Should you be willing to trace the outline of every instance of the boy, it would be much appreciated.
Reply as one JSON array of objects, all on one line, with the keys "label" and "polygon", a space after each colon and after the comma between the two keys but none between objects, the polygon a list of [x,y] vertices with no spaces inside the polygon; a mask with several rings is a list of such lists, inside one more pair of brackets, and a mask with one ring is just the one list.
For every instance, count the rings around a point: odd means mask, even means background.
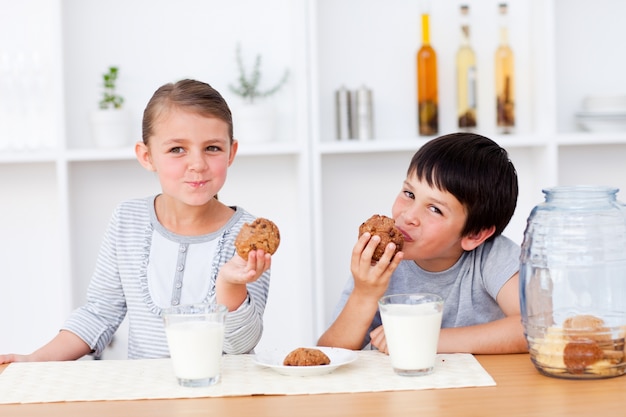
[{"label": "boy", "polygon": [[385,294],[420,292],[436,293],[444,298],[444,309],[438,352],[464,352],[478,354],[515,353],[528,351],[520,316],[518,277],[520,247],[501,234],[514,213],[518,192],[517,174],[505,150],[488,138],[470,133],[455,133],[433,139],[420,148],[413,157],[401,190],[392,207],[392,215],[405,240],[403,250],[393,256],[395,245],[390,243],[378,263],[372,263],[372,255],[381,238],[365,233],[360,236],[353,249],[351,261],[352,280],[346,285],[338,305],[335,320],[319,340],[317,345],[361,349],[369,344],[383,352],[388,353],[377,301]]}]

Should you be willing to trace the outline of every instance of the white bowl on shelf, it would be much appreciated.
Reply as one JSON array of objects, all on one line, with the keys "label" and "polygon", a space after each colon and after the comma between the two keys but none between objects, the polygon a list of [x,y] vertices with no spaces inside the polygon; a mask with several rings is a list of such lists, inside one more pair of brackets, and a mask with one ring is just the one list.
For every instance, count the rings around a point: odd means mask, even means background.
[{"label": "white bowl on shelf", "polygon": [[592,132],[622,132],[626,131],[626,111],[616,112],[594,112],[587,111],[583,112],[578,112],[575,116],[578,123],[581,127],[584,130]]}]

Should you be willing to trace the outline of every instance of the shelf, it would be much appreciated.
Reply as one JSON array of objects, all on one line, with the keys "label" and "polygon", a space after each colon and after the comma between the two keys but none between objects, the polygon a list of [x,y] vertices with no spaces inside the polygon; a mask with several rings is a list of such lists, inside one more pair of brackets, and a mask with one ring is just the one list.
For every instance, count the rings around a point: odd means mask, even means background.
[{"label": "shelf", "polygon": [[[42,150],[0,152],[0,164],[15,164],[49,162],[55,162],[62,160],[73,162],[104,161],[116,161],[135,160],[136,158],[133,147],[127,147],[123,148],[116,148],[106,149],[102,148],[78,149],[73,149],[64,151]],[[277,142],[271,142],[269,143],[259,143],[240,145],[238,152],[238,156],[267,156],[298,155],[301,151],[300,147],[297,143]]]},{"label": "shelf", "polygon": [[392,152],[415,151],[429,140],[428,139],[418,138],[413,138],[409,139],[394,139],[390,140],[384,139],[378,139],[365,141],[357,140],[346,140],[330,142],[322,142],[319,146],[319,150],[321,154],[344,154],[367,153]]},{"label": "shelf", "polygon": [[105,149],[101,148],[81,149],[73,149],[65,151],[65,158],[69,161],[79,162],[86,161],[111,161],[132,160],[136,159],[135,153],[133,147],[127,147],[123,148],[117,148]]},{"label": "shelf", "polygon": [[[335,141],[331,142],[329,141],[320,143],[319,150],[321,154],[348,154],[367,153],[416,151],[417,149],[433,138],[414,137],[416,138],[398,139],[384,139],[384,138],[366,141],[352,140]],[[539,135],[487,135],[492,139],[505,148],[529,148],[544,147],[548,142],[546,137]]]},{"label": "shelf", "polygon": [[58,151],[52,150],[30,150],[26,151],[16,151],[0,152],[0,164],[13,164],[51,162],[55,162],[59,156]]},{"label": "shelf", "polygon": [[626,132],[578,132],[574,133],[564,133],[556,135],[556,141],[559,146],[592,146],[603,145],[622,144],[626,145]]},{"label": "shelf", "polygon": [[240,142],[237,156],[268,156],[291,155],[297,155],[301,153],[301,145],[295,142],[277,142],[255,143],[244,143]]}]

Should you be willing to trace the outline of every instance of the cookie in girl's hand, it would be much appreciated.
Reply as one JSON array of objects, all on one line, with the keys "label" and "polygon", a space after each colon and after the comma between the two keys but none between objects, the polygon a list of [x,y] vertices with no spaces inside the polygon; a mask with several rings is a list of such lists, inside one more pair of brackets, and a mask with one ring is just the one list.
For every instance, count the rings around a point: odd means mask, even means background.
[{"label": "cookie in girl's hand", "polygon": [[278,227],[270,220],[263,218],[256,218],[253,222],[244,224],[241,229],[234,243],[239,256],[246,260],[250,251],[260,249],[272,255],[276,252],[280,242],[280,235]]},{"label": "cookie in girl's hand", "polygon": [[396,246],[394,257],[397,252],[402,250],[404,242],[404,237],[400,231],[395,227],[395,222],[392,218],[382,215],[375,214],[359,226],[359,238],[363,233],[368,232],[373,236],[378,235],[381,239],[372,256],[372,261],[378,261],[383,254],[387,245],[392,241]]}]

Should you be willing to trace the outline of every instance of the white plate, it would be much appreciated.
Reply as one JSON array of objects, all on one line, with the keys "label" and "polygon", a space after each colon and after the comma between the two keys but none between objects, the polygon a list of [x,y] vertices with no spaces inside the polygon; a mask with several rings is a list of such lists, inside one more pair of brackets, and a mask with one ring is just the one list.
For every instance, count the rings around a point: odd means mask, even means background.
[{"label": "white plate", "polygon": [[261,366],[270,368],[280,374],[290,376],[307,376],[322,375],[330,373],[339,367],[351,363],[357,359],[357,352],[346,349],[316,346],[311,348],[318,349],[325,353],[330,359],[330,364],[317,366],[287,366],[283,365],[284,358],[294,349],[283,350],[279,349],[268,351],[257,352],[255,355],[255,363]]}]

